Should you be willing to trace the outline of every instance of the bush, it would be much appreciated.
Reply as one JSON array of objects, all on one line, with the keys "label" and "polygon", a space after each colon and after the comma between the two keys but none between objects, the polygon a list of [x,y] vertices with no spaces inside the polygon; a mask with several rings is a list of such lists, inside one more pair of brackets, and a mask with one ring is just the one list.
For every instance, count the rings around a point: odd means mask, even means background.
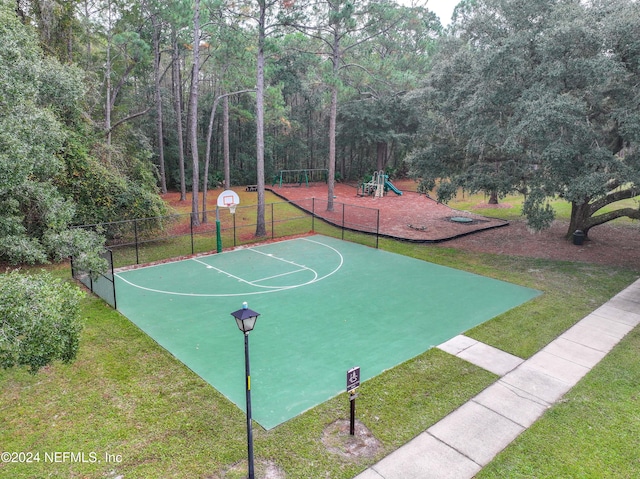
[{"label": "bush", "polygon": [[72,285],[53,278],[50,273],[44,272],[33,275],[24,274],[16,270],[0,275],[0,366],[5,369],[18,366],[28,366],[30,372],[35,373],[41,368],[57,360],[67,363],[75,359],[79,344],[79,336],[82,326],[79,319],[79,302],[82,295],[81,291]]}]

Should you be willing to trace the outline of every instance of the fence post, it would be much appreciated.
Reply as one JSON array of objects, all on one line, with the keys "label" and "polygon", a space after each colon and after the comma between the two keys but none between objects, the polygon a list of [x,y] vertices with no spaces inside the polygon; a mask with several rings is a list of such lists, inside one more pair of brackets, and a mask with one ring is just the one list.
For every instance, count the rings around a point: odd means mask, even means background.
[{"label": "fence post", "polygon": [[346,204],[342,203],[342,226],[341,239],[344,240],[345,221],[345,205]]},{"label": "fence post", "polygon": [[311,229],[315,234],[315,198],[312,198],[312,222]]},{"label": "fence post", "polygon": [[233,231],[234,247],[238,246],[237,245],[236,240],[236,215],[234,214],[230,215],[233,217]]},{"label": "fence post", "polygon": [[191,248],[191,253],[193,256],[194,252],[194,233],[193,228],[194,220],[193,213],[194,212],[190,213],[190,228]]},{"label": "fence post", "polygon": [[134,234],[135,242],[136,260],[136,264],[140,264],[139,261],[139,253],[138,236],[137,225],[137,221],[138,220],[134,219]]},{"label": "fence post", "polygon": [[380,215],[380,211],[378,208],[377,213],[376,234],[376,249],[380,248],[379,247],[379,233]]},{"label": "fence post", "polygon": [[272,238],[273,240],[275,236],[274,227],[274,203],[271,203],[271,226],[272,234]]},{"label": "fence post", "polygon": [[111,249],[107,248],[111,269],[111,274],[113,293],[113,300],[114,304],[113,306],[117,311],[117,300],[115,282],[114,266],[113,261],[113,253]]}]

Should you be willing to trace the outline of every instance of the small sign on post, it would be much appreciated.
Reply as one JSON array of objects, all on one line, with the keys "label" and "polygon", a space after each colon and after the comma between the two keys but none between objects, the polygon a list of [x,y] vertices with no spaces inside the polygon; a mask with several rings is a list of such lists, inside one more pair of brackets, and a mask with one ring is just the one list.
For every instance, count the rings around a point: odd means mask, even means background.
[{"label": "small sign on post", "polygon": [[346,389],[348,393],[360,386],[360,367],[354,367],[347,372],[347,387]]},{"label": "small sign on post", "polygon": [[351,436],[355,435],[355,400],[357,397],[357,389],[360,384],[360,367],[355,367],[347,371],[347,375],[346,382],[347,386],[346,389],[349,394],[350,406],[350,434]]}]

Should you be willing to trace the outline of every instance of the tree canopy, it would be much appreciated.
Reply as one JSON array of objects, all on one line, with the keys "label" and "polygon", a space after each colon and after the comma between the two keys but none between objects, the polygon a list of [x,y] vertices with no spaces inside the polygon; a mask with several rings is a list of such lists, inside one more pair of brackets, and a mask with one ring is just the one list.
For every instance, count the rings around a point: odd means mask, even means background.
[{"label": "tree canopy", "polygon": [[[164,210],[162,204],[155,194],[156,179],[141,159],[145,154],[139,144],[128,156],[120,169],[96,160],[91,151],[101,151],[101,144],[94,136],[96,130],[86,124],[86,73],[76,66],[61,64],[55,57],[43,54],[35,30],[21,21],[15,10],[15,2],[1,0],[0,5],[0,34],[3,39],[3,48],[0,52],[0,259],[12,263],[44,263],[50,260],[60,260],[72,255],[77,256],[79,266],[95,270],[102,268],[103,262],[98,255],[103,240],[90,232],[68,228],[72,224],[110,220],[127,215],[135,216]],[[104,193],[97,194],[104,187]]]},{"label": "tree canopy", "polygon": [[503,195],[518,190],[526,195],[523,211],[532,229],[548,227],[554,216],[548,200],[557,196],[571,203],[572,212],[568,235],[578,229],[587,234],[590,228],[620,216],[640,219],[640,208],[619,208],[603,214],[597,212],[603,207],[638,195],[640,182],[638,83],[638,40],[633,34],[640,22],[640,4],[630,0],[585,3],[575,0],[479,0],[469,3],[452,27],[451,35],[443,42],[424,87],[410,96],[418,104],[421,118],[420,147],[413,152],[409,160],[413,174],[422,179],[425,188],[438,187],[439,199],[448,200],[458,187]]},{"label": "tree canopy", "polygon": [[74,220],[74,203],[61,194],[54,180],[64,174],[64,161],[60,154],[65,144],[66,130],[64,121],[78,116],[77,99],[82,90],[81,72],[77,69],[60,65],[55,59],[42,57],[35,36],[19,22],[10,2],[4,1],[0,5],[0,34],[3,39],[4,47],[0,53],[0,76],[2,83],[0,93],[0,257],[14,263],[29,263],[46,262],[50,257],[70,254],[75,247],[82,247],[81,242],[91,242],[85,233],[68,231],[67,227]]}]

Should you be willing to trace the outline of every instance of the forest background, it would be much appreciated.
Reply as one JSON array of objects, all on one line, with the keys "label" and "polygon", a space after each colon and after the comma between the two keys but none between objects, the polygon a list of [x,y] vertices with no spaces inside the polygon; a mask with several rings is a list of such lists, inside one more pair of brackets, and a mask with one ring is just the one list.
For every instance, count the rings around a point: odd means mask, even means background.
[{"label": "forest background", "polygon": [[68,226],[161,215],[167,209],[158,194],[170,189],[192,193],[192,211],[197,224],[209,186],[258,184],[257,236],[263,235],[264,188],[279,170],[320,169],[328,170],[328,208],[332,207],[334,181],[360,181],[373,171],[384,169],[391,177],[414,176],[445,201],[458,189],[488,192],[494,201],[515,191],[526,196],[523,211],[533,229],[547,228],[554,216],[548,199],[558,197],[572,204],[569,232],[588,229],[621,216],[640,218],[639,208],[627,206],[598,215],[601,207],[637,196],[640,157],[636,146],[640,130],[638,82],[640,59],[638,2],[628,0],[579,2],[574,0],[464,0],[457,5],[447,29],[427,6],[383,0],[271,0],[251,1],[183,0],[169,3],[152,0],[1,0],[0,107],[0,260],[12,263],[39,263],[73,256],[97,268],[101,238]]}]

